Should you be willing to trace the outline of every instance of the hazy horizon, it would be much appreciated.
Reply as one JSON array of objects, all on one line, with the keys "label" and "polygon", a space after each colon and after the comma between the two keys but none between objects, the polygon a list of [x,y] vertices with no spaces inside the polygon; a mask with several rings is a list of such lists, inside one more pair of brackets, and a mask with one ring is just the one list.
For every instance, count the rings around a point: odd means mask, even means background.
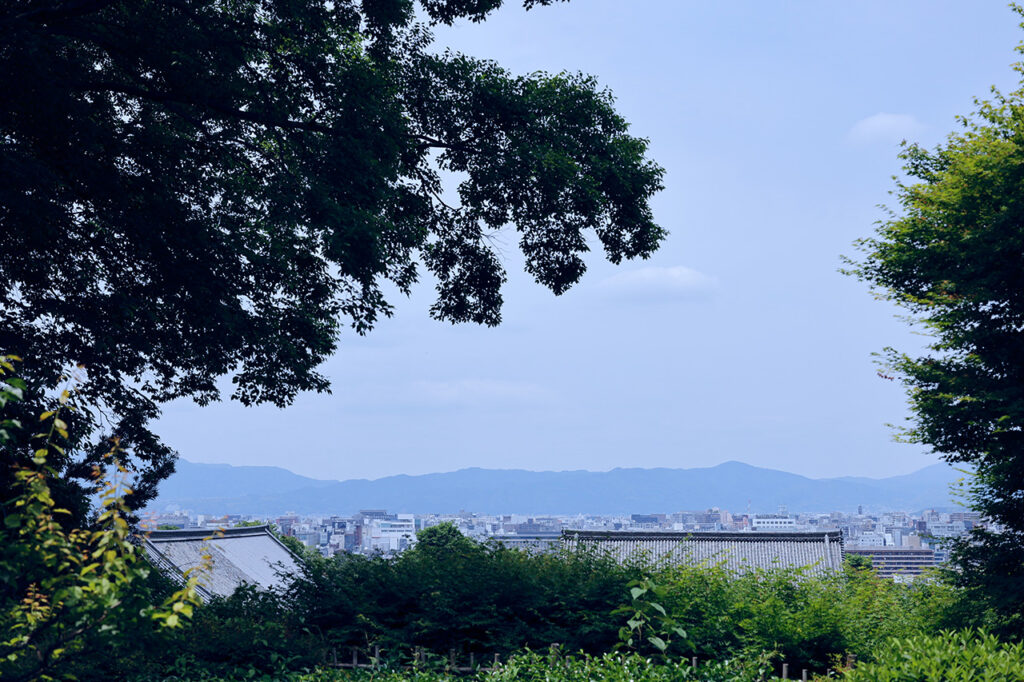
[{"label": "hazy horizon", "polygon": [[850,477],[811,479],[794,473],[733,462],[710,467],[678,468],[616,468],[609,471],[537,471],[475,467],[423,475],[395,475],[371,480],[363,478],[340,481],[304,478],[282,468],[184,463],[179,473],[167,479],[149,509],[154,512],[188,509],[193,513],[271,515],[292,511],[301,514],[353,514],[362,509],[386,509],[393,513],[455,513],[462,509],[483,514],[616,514],[673,512],[682,509],[724,509],[774,513],[781,507],[800,512],[852,511],[862,507],[877,511],[956,507],[952,486],[959,476],[952,468],[935,465],[906,476],[879,478]]},{"label": "hazy horizon", "polygon": [[281,469],[295,475],[323,482],[368,481],[377,481],[382,479],[402,476],[409,477],[416,477],[447,474],[470,470],[500,471],[539,473],[572,473],[576,472],[597,473],[607,473],[619,470],[648,470],[669,469],[676,470],[713,469],[724,466],[737,464],[758,469],[765,469],[807,478],[811,480],[820,481],[848,478],[861,478],[880,480],[918,473],[932,467],[941,466],[952,469],[957,467],[943,461],[933,462],[905,474],[897,474],[890,476],[845,476],[811,477],[795,472],[768,466],[753,465],[739,460],[729,460],[706,466],[684,467],[643,467],[617,466],[606,469],[588,469],[584,468],[568,469],[532,469],[516,467],[467,466],[454,469],[440,470],[414,474],[399,473],[370,478],[366,477],[338,479],[332,478],[320,478],[301,474],[281,464],[233,464],[225,462],[197,462],[181,456],[180,460],[192,464],[215,466],[273,468]]}]

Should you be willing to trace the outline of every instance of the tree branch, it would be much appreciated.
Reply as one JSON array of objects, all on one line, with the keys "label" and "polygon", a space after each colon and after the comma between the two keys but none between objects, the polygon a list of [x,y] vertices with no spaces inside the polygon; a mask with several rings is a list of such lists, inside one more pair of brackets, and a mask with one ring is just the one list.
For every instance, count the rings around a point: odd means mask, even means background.
[{"label": "tree branch", "polygon": [[40,23],[54,19],[70,19],[101,10],[112,4],[114,0],[80,0],[76,2],[60,3],[54,5],[38,7],[21,13],[5,19],[5,23],[14,20],[31,21]]},{"label": "tree branch", "polygon": [[272,127],[310,132],[333,133],[332,128],[318,123],[306,121],[298,121],[286,118],[276,118],[272,116],[246,111],[209,101],[202,101],[169,92],[153,90],[147,88],[109,81],[97,81],[95,82],[72,84],[71,89],[82,92],[113,92],[156,102],[174,103],[205,108],[221,113],[229,117]]}]

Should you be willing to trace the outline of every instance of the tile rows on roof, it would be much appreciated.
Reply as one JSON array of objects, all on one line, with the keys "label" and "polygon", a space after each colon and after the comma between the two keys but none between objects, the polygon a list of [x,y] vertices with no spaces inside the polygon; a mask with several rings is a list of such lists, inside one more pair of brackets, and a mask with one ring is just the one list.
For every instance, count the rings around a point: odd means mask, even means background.
[{"label": "tile rows on roof", "polygon": [[730,571],[740,573],[756,570],[787,569],[805,568],[811,575],[821,575],[840,568],[843,560],[842,534],[838,532],[798,533],[699,533],[584,531],[566,531],[563,535],[563,545],[569,549],[588,548],[608,555],[621,562],[636,561],[652,563],[656,565],[720,565]]},{"label": "tile rows on roof", "polygon": [[296,571],[298,566],[293,555],[264,525],[260,527],[231,529],[215,532],[208,530],[156,531],[143,538],[143,545],[154,564],[164,572],[173,571],[171,577],[179,579],[187,570],[201,565],[204,554],[211,556],[212,569],[201,576],[204,598],[213,595],[228,596],[244,582],[268,589],[283,585],[281,573],[285,571]]}]

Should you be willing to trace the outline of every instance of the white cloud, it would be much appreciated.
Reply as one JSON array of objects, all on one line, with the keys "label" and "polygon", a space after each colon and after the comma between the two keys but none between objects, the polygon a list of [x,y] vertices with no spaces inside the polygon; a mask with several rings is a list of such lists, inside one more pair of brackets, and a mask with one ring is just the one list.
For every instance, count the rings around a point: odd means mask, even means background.
[{"label": "white cloud", "polygon": [[467,404],[471,405],[490,404],[527,404],[547,401],[551,396],[548,390],[539,385],[522,382],[492,380],[464,379],[449,381],[417,381],[412,384],[409,397],[414,401],[436,405],[446,405]]},{"label": "white cloud", "polygon": [[912,115],[908,114],[878,113],[858,121],[849,131],[847,137],[849,141],[863,144],[877,142],[897,143],[905,139],[909,140],[919,135],[925,130],[925,126]]},{"label": "white cloud", "polygon": [[661,267],[650,266],[626,271],[620,272],[602,281],[598,288],[617,297],[639,300],[652,300],[700,299],[710,297],[718,287],[717,279],[693,269],[683,266]]}]

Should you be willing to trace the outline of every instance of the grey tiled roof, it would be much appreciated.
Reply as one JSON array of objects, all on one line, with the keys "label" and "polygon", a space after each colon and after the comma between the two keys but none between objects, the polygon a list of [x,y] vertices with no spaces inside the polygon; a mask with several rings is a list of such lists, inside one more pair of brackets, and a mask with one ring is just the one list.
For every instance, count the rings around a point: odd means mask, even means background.
[{"label": "grey tiled roof", "polygon": [[562,537],[563,545],[570,550],[587,548],[608,554],[619,561],[646,561],[654,564],[721,565],[732,572],[745,572],[761,569],[788,569],[808,567],[810,574],[819,575],[841,568],[843,558],[843,539],[840,531],[800,533],[796,532],[691,532],[565,531]]},{"label": "grey tiled roof", "polygon": [[152,563],[171,578],[180,582],[185,571],[201,564],[203,554],[208,553],[212,559],[212,570],[201,576],[203,586],[199,593],[207,600],[213,595],[228,596],[244,582],[267,589],[283,585],[279,571],[294,571],[298,568],[294,555],[264,526],[226,529],[217,533],[207,529],[187,530],[153,531],[143,538],[142,544]]}]

